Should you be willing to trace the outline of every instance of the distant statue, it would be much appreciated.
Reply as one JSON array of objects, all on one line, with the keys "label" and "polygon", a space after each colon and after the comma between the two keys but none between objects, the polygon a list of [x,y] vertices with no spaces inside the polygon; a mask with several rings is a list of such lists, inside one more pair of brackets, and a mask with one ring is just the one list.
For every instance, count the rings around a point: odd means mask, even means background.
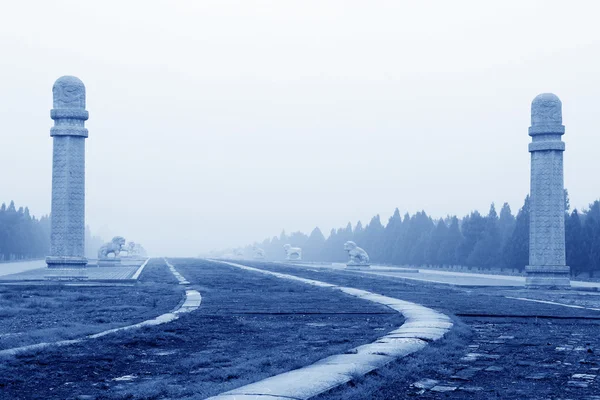
[{"label": "distant statue", "polygon": [[147,254],[145,250],[140,244],[133,242],[128,242],[123,248],[122,246],[121,252],[126,252],[127,254],[127,258],[134,258],[132,259],[141,258],[146,258]]},{"label": "distant statue", "polygon": [[109,254],[113,254],[114,258],[117,259],[124,246],[126,242],[125,238],[117,236],[112,239],[112,241],[101,246],[98,252],[98,260],[104,260],[109,259]]},{"label": "distant statue", "polygon": [[242,257],[244,256],[244,252],[243,249],[239,248],[235,248],[233,252],[234,256],[238,257]]},{"label": "distant statue", "polygon": [[300,261],[302,258],[302,249],[298,247],[293,247],[289,244],[287,244],[283,246],[285,251],[286,251],[286,260],[291,261]]},{"label": "distant statue", "polygon": [[351,241],[347,241],[344,245],[344,250],[347,251],[350,258],[346,265],[349,266],[370,266],[370,260],[368,255],[365,250],[357,246],[355,242]]},{"label": "distant statue", "polygon": [[255,259],[259,259],[261,260],[265,258],[265,251],[262,249],[256,246],[254,246],[253,249],[253,258]]}]

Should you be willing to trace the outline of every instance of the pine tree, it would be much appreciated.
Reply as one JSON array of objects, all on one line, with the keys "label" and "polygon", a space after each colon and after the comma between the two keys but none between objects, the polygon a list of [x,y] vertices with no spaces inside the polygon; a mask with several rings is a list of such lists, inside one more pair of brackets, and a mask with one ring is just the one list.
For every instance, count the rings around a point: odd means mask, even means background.
[{"label": "pine tree", "polygon": [[450,219],[447,233],[445,238],[442,242],[438,254],[438,260],[441,265],[458,265],[457,252],[460,245],[464,239],[460,229],[458,218],[455,216]]},{"label": "pine tree", "polygon": [[529,262],[529,238],[530,216],[530,205],[529,194],[525,199],[523,207],[519,211],[516,218],[515,228],[504,250],[507,267],[522,271]]},{"label": "pine tree", "polygon": [[320,229],[316,226],[311,233],[303,248],[303,259],[309,261],[318,261],[322,260],[324,250],[325,242],[325,238]]},{"label": "pine tree", "polygon": [[584,231],[584,244],[586,252],[588,256],[588,266],[587,270],[592,277],[596,272],[600,272],[600,202],[598,200],[591,204],[589,209],[585,216]]},{"label": "pine tree", "polygon": [[434,266],[437,265],[442,265],[444,261],[440,258],[443,254],[440,251],[444,242],[446,241],[448,234],[448,228],[444,220],[440,218],[437,223],[436,227],[432,232],[429,239],[425,253],[425,264]]},{"label": "pine tree", "polygon": [[516,219],[513,215],[510,207],[508,203],[504,203],[504,204],[501,210],[498,222],[498,228],[500,236],[500,250],[499,263],[501,268],[507,266],[509,262],[505,251],[511,238],[515,228]]},{"label": "pine tree", "polygon": [[565,221],[566,261],[571,270],[572,275],[576,275],[584,271],[588,270],[589,260],[589,255],[585,250],[583,230],[580,216],[576,208]]},{"label": "pine tree", "polygon": [[406,237],[405,243],[407,247],[405,250],[408,255],[408,260],[410,265],[419,266],[425,264],[425,253],[434,224],[431,218],[423,211],[422,211],[415,214],[414,219],[412,217]]},{"label": "pine tree", "polygon": [[501,243],[498,225],[498,216],[495,209],[495,205],[492,203],[487,217],[485,217],[484,228],[471,253],[467,259],[467,265],[486,268],[492,268],[498,266],[500,259]]},{"label": "pine tree", "polygon": [[381,225],[380,216],[377,215],[372,218],[370,222],[365,229],[362,239],[356,239],[358,245],[366,250],[373,262],[382,262],[382,246],[384,238],[385,228]]},{"label": "pine tree", "polygon": [[477,242],[481,240],[486,227],[486,219],[480,215],[478,211],[473,211],[472,213],[464,218],[462,223],[462,227],[463,240],[457,251],[458,262],[463,265],[474,266],[468,261],[475,261],[469,258],[474,249]]}]

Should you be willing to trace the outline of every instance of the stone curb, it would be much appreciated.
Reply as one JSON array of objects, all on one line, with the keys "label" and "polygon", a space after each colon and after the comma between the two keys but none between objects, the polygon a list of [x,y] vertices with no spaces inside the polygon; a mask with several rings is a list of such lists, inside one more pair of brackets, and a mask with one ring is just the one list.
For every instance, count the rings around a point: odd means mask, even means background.
[{"label": "stone curb", "polygon": [[[2,350],[0,352],[0,356],[13,356],[23,352],[30,351],[44,350],[53,347],[59,347],[81,343],[86,340],[100,338],[107,335],[123,331],[134,329],[138,329],[143,327],[159,325],[174,321],[179,318],[179,314],[191,312],[199,308],[202,298],[200,293],[195,290],[186,290],[186,295],[183,304],[174,311],[160,315],[155,318],[135,324],[108,330],[94,334],[87,335],[83,338],[46,343],[41,343]],[[177,273],[176,277],[181,277],[183,281],[187,282],[174,268],[173,266],[167,263],[170,267],[171,271],[175,271],[174,274]]]},{"label": "stone curb", "polygon": [[560,303],[551,301],[534,299],[519,297],[505,296],[506,298],[511,299],[538,303],[547,304],[566,307],[570,308],[583,309],[596,311],[600,311],[600,308],[587,307],[583,306],[568,304]]},{"label": "stone curb", "polygon": [[145,262],[139,267],[131,278],[133,280],[137,280],[148,263],[150,259],[151,258],[147,258]]},{"label": "stone curb", "polygon": [[358,289],[334,285],[328,283],[260,269],[234,263],[216,260],[210,260],[246,270],[304,283],[310,285],[338,290],[352,296],[387,306],[402,314],[405,318],[405,323],[397,329],[380,338],[375,342],[356,347],[343,354],[330,356],[305,367],[290,371],[208,398],[208,400],[305,400],[348,382],[358,376],[362,376],[395,360],[420,350],[427,346],[427,342],[439,340],[450,330],[453,324],[448,316],[418,304]]}]

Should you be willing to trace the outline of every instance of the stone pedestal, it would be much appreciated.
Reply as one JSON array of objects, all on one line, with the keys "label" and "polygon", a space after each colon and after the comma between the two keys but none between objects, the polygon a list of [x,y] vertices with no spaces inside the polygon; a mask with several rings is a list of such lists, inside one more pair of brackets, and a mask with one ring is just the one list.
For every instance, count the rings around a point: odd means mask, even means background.
[{"label": "stone pedestal", "polygon": [[88,136],[88,130],[83,126],[88,117],[88,113],[85,109],[85,88],[83,84],[78,78],[70,76],[63,76],[56,81],[53,87],[53,108],[51,112],[51,117],[56,124],[51,129],[51,137],[53,137],[52,202],[51,207],[51,254],[45,259],[49,268],[60,268],[64,269],[85,268],[88,260],[84,257],[85,221],[85,140]]},{"label": "stone pedestal", "polygon": [[553,94],[548,93],[539,95],[533,100],[531,108],[531,126],[528,131],[533,141],[528,145],[531,156],[530,222],[530,241],[529,264],[526,268],[526,286],[531,287],[561,287],[570,286],[570,279],[569,268],[566,264],[564,219],[565,215],[565,196],[563,178],[563,153],[565,149],[565,145],[561,138],[565,131],[562,121],[562,104],[558,97]]},{"label": "stone pedestal", "polygon": [[104,259],[98,260],[98,267],[117,267],[122,265],[121,260],[120,258],[113,258],[109,259]]},{"label": "stone pedestal", "polygon": [[355,265],[347,264],[346,266],[346,270],[371,270],[370,265]]}]

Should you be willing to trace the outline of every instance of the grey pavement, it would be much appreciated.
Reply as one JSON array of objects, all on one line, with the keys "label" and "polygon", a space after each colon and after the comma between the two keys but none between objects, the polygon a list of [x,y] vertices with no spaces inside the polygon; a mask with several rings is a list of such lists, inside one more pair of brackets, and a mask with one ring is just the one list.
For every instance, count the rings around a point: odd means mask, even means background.
[{"label": "grey pavement", "polygon": [[[352,273],[376,275],[408,280],[460,286],[487,286],[510,287],[525,287],[525,277],[521,276],[471,273],[451,271],[444,271],[420,268],[409,268],[379,265],[373,265],[367,270],[354,270],[346,269],[344,264],[337,263],[329,264],[289,263],[285,265],[305,268],[318,269],[322,268],[338,270],[344,270]],[[583,288],[595,288],[600,289],[600,282],[571,281],[571,287],[576,289]]]},{"label": "grey pavement", "polygon": [[44,281],[49,279],[74,276],[81,274],[87,276],[86,281],[132,281],[137,280],[143,268],[146,264],[145,260],[128,260],[123,262],[121,266],[111,267],[98,267],[92,264],[88,267],[83,269],[53,269],[47,268],[44,260],[34,260],[36,261],[19,262],[0,264],[0,282],[11,283],[33,281]]},{"label": "grey pavement", "polygon": [[8,275],[26,271],[33,269],[37,269],[46,267],[46,263],[44,259],[40,259],[38,260],[1,263],[0,264],[0,276]]}]

